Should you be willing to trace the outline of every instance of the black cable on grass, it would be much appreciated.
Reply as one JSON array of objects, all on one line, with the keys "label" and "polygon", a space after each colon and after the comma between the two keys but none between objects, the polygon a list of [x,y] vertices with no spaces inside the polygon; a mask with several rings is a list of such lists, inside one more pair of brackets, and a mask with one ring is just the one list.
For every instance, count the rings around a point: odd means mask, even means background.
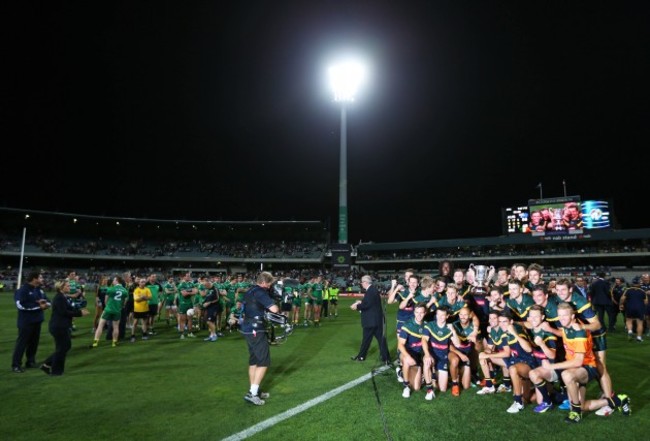
[{"label": "black cable on grass", "polygon": [[[379,391],[375,379],[376,373],[381,369],[373,368],[371,371],[371,379],[375,395],[379,409],[385,435],[387,440],[392,441],[392,437],[388,428],[387,422],[382,403],[380,398]],[[390,369],[386,369],[384,370],[390,372]]]}]

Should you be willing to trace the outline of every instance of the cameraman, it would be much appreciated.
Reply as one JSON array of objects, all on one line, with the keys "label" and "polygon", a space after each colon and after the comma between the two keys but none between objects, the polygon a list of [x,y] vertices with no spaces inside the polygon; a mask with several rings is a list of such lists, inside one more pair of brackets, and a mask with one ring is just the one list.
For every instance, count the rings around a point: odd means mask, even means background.
[{"label": "cameraman", "polygon": [[259,391],[259,387],[270,364],[270,355],[269,344],[265,335],[264,316],[265,309],[277,314],[280,310],[270,295],[270,288],[275,279],[270,272],[262,272],[257,276],[256,284],[244,294],[244,313],[241,331],[244,335],[248,346],[249,356],[249,372],[250,389],[243,399],[258,406],[266,404],[264,400],[269,397],[268,393]]}]

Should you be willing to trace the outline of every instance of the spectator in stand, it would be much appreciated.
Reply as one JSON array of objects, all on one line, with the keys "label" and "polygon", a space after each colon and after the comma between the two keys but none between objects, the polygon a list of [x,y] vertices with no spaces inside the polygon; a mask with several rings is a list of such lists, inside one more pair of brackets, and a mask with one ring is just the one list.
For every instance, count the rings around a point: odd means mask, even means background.
[{"label": "spectator in stand", "polygon": [[52,304],[52,312],[49,324],[49,330],[55,341],[55,350],[43,363],[40,368],[47,374],[53,376],[58,376],[63,375],[65,366],[66,357],[71,347],[71,326],[73,317],[89,316],[89,312],[86,308],[77,309],[72,306],[67,297],[70,287],[70,282],[66,280],[55,283],[56,294],[53,299]]},{"label": "spectator in stand", "polygon": [[49,308],[51,305],[45,293],[42,288],[43,280],[42,274],[36,271],[27,274],[25,283],[15,293],[14,298],[18,313],[17,323],[18,331],[18,336],[15,345],[12,360],[12,369],[14,373],[23,373],[22,360],[23,356],[26,356],[26,368],[36,368],[36,355],[39,344],[42,323],[44,320],[44,310]]}]

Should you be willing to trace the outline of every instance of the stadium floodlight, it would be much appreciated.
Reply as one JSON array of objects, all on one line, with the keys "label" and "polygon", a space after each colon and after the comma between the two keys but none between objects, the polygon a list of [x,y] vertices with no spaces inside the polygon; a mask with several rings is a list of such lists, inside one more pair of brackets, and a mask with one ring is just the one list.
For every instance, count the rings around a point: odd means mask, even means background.
[{"label": "stadium floodlight", "polygon": [[365,69],[361,63],[354,61],[348,61],[334,65],[329,68],[330,85],[334,94],[334,100],[337,102],[354,102],[356,95],[359,88],[364,82],[366,75]]},{"label": "stadium floodlight", "polygon": [[341,126],[340,149],[340,169],[339,192],[339,217],[338,244],[348,244],[348,221],[347,198],[347,121],[345,104],[354,101],[358,90],[365,80],[366,76],[366,71],[362,64],[356,61],[348,60],[334,65],[329,68],[329,75],[330,83],[334,96],[334,101],[341,103]]}]

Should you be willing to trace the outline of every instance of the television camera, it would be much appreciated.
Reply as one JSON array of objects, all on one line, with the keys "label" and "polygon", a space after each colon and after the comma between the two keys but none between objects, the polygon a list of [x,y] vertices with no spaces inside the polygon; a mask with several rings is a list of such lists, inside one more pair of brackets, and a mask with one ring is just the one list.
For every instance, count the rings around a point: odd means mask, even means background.
[{"label": "television camera", "polygon": [[[264,314],[264,324],[268,342],[272,345],[279,345],[287,341],[288,336],[292,334],[293,330],[293,326],[289,322],[287,316],[266,310]],[[278,306],[282,303],[290,303],[293,301],[294,291],[298,289],[299,281],[292,279],[286,279],[275,282],[271,287],[270,292],[271,296]]]}]

